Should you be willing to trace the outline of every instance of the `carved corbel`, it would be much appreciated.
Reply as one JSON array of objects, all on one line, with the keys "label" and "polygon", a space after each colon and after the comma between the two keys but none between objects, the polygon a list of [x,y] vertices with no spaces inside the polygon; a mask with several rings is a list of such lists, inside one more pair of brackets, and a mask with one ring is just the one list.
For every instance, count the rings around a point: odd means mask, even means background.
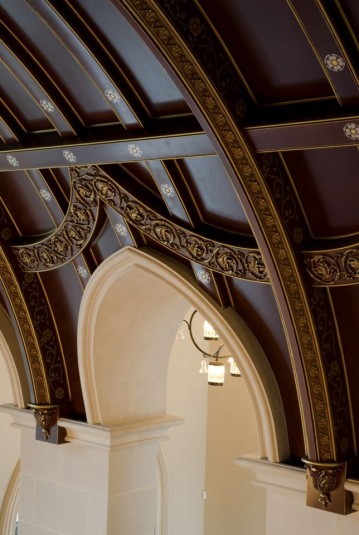
[{"label": "carved corbel", "polygon": [[65,438],[66,432],[64,428],[58,426],[59,412],[59,405],[46,405],[28,404],[28,406],[33,412],[36,422],[36,440],[45,441],[50,443],[59,444],[66,443]]},{"label": "carved corbel", "polygon": [[313,507],[344,515],[353,512],[351,508],[351,504],[353,500],[352,493],[345,490],[344,485],[346,479],[347,463],[343,462],[339,463],[333,462],[323,462],[311,461],[306,459],[302,459],[306,466],[307,470],[307,505]]}]

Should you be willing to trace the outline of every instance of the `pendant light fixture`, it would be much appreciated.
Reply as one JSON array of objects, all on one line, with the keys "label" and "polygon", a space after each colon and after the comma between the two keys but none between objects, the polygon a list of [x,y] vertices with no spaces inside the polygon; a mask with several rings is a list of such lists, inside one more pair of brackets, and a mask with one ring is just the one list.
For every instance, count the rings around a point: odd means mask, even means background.
[{"label": "pendant light fixture", "polygon": [[[240,377],[241,375],[238,367],[232,356],[228,354],[226,355],[219,355],[224,345],[222,343],[213,354],[208,353],[201,348],[196,341],[193,334],[192,325],[194,317],[197,312],[196,309],[192,314],[189,321],[183,320],[186,323],[189,330],[190,337],[194,345],[202,355],[201,368],[200,366],[199,373],[203,374],[208,373],[208,385],[221,386],[224,384],[225,370],[224,360],[227,359],[228,363],[230,363],[230,375],[234,377]],[[204,340],[218,340],[219,336],[208,321],[204,321],[204,332],[203,336]],[[209,359],[208,366],[205,359]]]}]

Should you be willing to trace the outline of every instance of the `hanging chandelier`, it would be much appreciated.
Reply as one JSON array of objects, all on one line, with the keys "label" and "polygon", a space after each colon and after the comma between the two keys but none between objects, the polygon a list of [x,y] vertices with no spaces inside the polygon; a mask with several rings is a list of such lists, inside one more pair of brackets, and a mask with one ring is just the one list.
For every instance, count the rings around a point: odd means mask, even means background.
[{"label": "hanging chandelier", "polygon": [[[201,366],[199,372],[203,374],[208,373],[208,385],[219,386],[224,385],[225,369],[224,361],[226,360],[230,365],[230,375],[234,377],[241,377],[240,371],[233,357],[229,354],[222,355],[220,354],[224,344],[220,344],[214,353],[209,353],[203,350],[195,340],[192,327],[193,319],[198,310],[195,310],[192,314],[189,321],[183,320],[187,325],[192,343],[202,355]],[[219,336],[208,321],[205,320],[203,328],[203,339],[209,341],[217,341]],[[206,358],[210,361],[207,363]]]}]

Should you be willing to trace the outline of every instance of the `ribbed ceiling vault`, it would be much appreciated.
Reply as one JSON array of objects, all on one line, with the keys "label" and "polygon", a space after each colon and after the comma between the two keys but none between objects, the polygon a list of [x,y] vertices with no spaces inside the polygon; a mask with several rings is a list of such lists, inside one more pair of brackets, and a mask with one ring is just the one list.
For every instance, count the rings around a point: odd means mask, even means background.
[{"label": "ribbed ceiling vault", "polygon": [[359,322],[359,180],[358,51],[359,5],[353,1],[253,0],[249,1],[87,0],[1,0],[2,45],[1,50],[0,258],[1,302],[16,330],[23,359],[16,364],[27,388],[24,397],[27,402],[59,405],[61,414],[84,420],[85,416],[77,362],[77,318],[82,295],[91,274],[109,255],[123,247],[151,247],[188,268],[199,285],[222,307],[232,307],[253,331],[267,357],[281,391],[287,422],[291,464],[306,456],[315,461],[346,461],[357,456],[359,400],[356,328]]}]

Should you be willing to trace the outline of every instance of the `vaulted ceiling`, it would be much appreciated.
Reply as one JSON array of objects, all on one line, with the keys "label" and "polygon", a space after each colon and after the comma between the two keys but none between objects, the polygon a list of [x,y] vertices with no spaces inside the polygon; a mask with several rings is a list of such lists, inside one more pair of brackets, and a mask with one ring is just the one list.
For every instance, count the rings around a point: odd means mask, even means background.
[{"label": "vaulted ceiling", "polygon": [[2,304],[17,333],[22,356],[17,362],[26,401],[39,404],[59,404],[61,413],[80,420],[85,418],[77,361],[77,318],[82,295],[92,273],[109,255],[125,246],[151,247],[185,265],[202,288],[222,307],[231,307],[240,314],[260,342],[276,378],[284,402],[292,464],[305,455],[314,460],[349,460],[357,455],[359,403],[357,330],[359,323],[359,127],[358,56],[359,4],[354,0],[266,0],[193,0],[1,0],[2,45],[1,92],[0,268]]}]

